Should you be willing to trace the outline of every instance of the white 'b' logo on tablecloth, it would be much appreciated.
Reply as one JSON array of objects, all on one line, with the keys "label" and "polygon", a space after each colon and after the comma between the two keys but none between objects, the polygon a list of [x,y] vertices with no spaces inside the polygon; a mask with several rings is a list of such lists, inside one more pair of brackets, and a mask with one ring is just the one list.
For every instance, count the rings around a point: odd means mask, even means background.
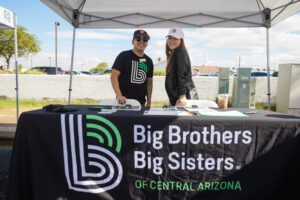
[{"label": "white 'b' logo on tablecloth", "polygon": [[64,163],[65,175],[70,189],[77,191],[91,193],[101,193],[113,189],[120,184],[123,174],[122,166],[118,158],[116,157],[120,152],[122,144],[119,131],[113,123],[103,117],[95,115],[88,115],[84,116],[71,114],[69,115],[61,114],[61,120],[62,136],[64,156]]}]

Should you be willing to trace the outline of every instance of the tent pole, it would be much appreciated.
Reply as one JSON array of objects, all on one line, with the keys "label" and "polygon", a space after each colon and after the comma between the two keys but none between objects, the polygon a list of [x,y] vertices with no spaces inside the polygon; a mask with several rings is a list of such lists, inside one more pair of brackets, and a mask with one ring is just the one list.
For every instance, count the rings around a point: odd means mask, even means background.
[{"label": "tent pole", "polygon": [[16,89],[15,87],[16,93],[16,115],[17,121],[15,122],[18,122],[19,114],[19,95],[18,72],[18,50],[17,33],[17,17],[14,13],[14,42],[15,59],[15,63],[16,79]]},{"label": "tent pole", "polygon": [[266,28],[266,37],[267,41],[266,45],[267,55],[267,86],[268,92],[267,90],[268,94],[267,92],[268,98],[268,109],[271,110],[271,102],[270,95],[271,97],[270,82],[270,72],[269,57],[269,28]]},{"label": "tent pole", "polygon": [[68,104],[70,104],[71,98],[72,87],[72,83],[73,67],[74,55],[75,41],[75,37],[76,29],[77,28],[73,27],[73,35],[72,48],[71,63],[70,75],[69,90]]}]

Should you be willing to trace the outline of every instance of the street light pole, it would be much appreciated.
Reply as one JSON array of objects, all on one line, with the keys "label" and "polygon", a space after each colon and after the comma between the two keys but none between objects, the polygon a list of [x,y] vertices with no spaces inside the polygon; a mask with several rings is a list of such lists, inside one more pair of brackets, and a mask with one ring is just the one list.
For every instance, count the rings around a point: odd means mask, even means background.
[{"label": "street light pole", "polygon": [[57,66],[58,68],[57,63],[57,27],[61,24],[59,22],[55,22],[55,71],[57,75]]},{"label": "street light pole", "polygon": [[49,58],[50,65],[49,65],[51,68],[51,57],[47,57]]}]

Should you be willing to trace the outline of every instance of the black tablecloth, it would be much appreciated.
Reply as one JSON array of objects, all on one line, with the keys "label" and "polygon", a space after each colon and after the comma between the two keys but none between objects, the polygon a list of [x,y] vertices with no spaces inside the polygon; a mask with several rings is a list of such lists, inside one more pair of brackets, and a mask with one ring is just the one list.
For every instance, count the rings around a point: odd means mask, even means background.
[{"label": "black tablecloth", "polygon": [[296,181],[300,180],[299,174],[300,133],[300,118],[288,115],[267,111],[259,111],[246,117],[163,116],[155,116],[143,115],[143,111],[121,111],[111,114],[101,114],[90,106],[69,106],[78,110],[69,109],[65,114],[62,109],[58,112],[39,110],[22,113],[18,123],[11,162],[8,199],[44,200],[69,199],[73,200],[94,199],[232,199],[273,199],[290,195],[297,192]]}]

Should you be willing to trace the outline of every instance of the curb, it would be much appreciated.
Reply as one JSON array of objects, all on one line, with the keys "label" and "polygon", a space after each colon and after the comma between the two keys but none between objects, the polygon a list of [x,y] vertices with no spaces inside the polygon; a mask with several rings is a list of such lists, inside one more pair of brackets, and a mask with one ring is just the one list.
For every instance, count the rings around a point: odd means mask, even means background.
[{"label": "curb", "polygon": [[16,128],[16,124],[14,123],[0,123],[0,140],[10,140],[14,139],[15,135]]}]

